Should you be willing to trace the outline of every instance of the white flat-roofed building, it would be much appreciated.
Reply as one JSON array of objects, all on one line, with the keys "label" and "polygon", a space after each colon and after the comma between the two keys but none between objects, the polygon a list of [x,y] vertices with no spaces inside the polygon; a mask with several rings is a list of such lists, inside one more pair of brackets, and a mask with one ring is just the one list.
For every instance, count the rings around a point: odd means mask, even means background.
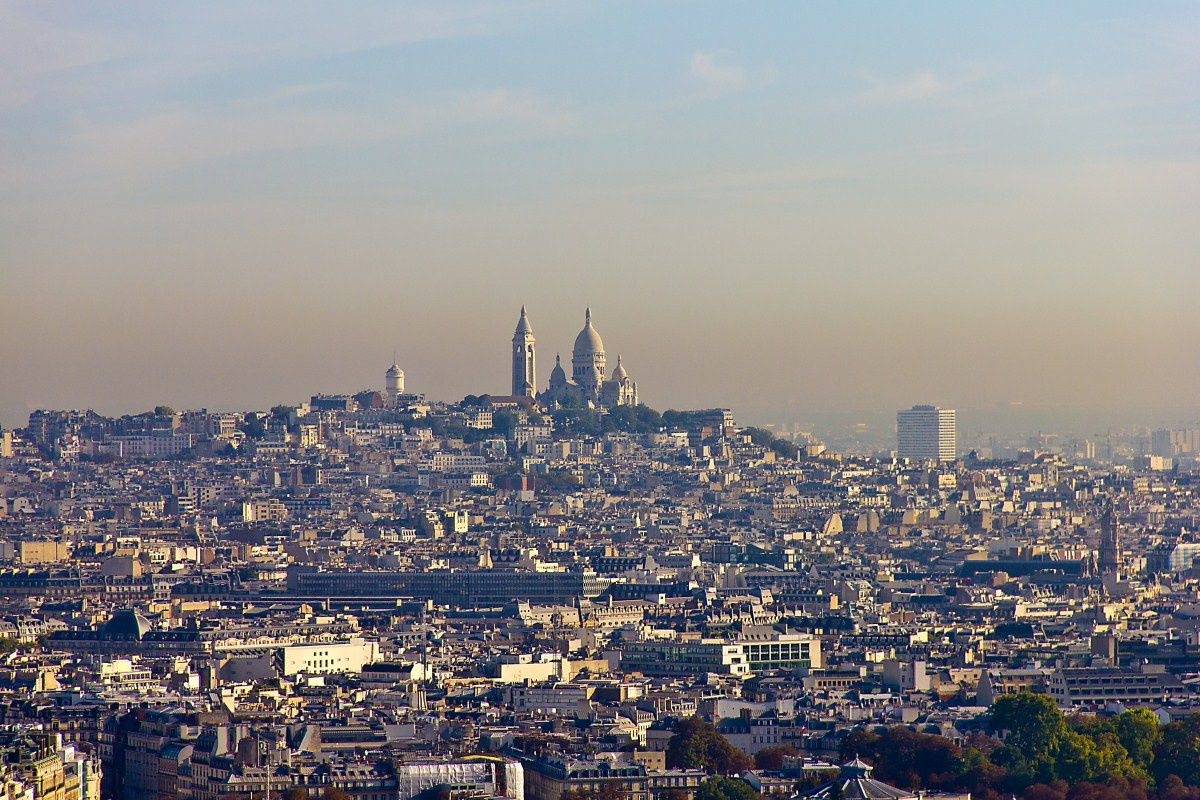
[{"label": "white flat-roofed building", "polygon": [[309,644],[291,644],[282,648],[283,675],[288,676],[298,673],[317,674],[360,673],[364,665],[379,661],[379,650],[377,642],[356,638],[347,641]]}]

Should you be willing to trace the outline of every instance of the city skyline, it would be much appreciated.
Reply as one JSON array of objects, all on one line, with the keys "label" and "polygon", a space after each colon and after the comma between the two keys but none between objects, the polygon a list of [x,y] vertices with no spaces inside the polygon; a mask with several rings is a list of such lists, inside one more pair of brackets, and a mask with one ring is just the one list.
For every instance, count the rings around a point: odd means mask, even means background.
[{"label": "city skyline", "polygon": [[[16,4],[0,8],[0,257],[5,269],[0,425],[19,427],[34,408],[93,407],[108,414],[135,411],[148,401],[218,409],[261,408],[316,392],[374,387],[393,350],[416,390],[447,400],[509,386],[513,309],[528,305],[542,342],[568,342],[582,307],[596,308],[640,380],[643,401],[656,408],[732,407],[751,420],[841,413],[886,415],[920,401],[966,410],[1019,401],[1028,409],[1079,410],[1099,419],[1186,413],[1200,394],[1200,327],[1189,302],[1200,291],[1197,127],[1200,14],[1192,4],[986,7],[766,6],[754,18],[716,5],[548,4],[362,5],[352,17],[327,6],[215,5],[130,12],[118,5]],[[543,348],[541,389],[553,355]]]}]

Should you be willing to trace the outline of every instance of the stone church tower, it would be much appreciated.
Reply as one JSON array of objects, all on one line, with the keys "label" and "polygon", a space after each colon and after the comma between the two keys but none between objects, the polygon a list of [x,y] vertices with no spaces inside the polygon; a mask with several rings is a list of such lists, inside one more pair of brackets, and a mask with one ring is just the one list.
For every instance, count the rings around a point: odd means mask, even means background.
[{"label": "stone church tower", "polygon": [[524,307],[522,305],[520,318],[513,337],[512,382],[512,395],[532,397],[536,394],[535,339]]}]

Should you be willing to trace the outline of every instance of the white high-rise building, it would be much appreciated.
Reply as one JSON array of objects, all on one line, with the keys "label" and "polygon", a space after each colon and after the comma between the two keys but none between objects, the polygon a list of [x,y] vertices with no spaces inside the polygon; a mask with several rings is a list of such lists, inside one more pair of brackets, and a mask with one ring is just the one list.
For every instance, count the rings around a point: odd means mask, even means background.
[{"label": "white high-rise building", "polygon": [[917,405],[897,413],[897,455],[901,458],[931,461],[953,461],[956,457],[956,412],[951,409],[943,409],[930,405]]}]

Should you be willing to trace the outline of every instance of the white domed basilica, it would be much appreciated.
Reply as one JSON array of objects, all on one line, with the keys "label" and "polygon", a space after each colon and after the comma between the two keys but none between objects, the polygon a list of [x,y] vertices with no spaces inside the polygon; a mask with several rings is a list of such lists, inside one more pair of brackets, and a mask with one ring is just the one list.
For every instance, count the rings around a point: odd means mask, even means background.
[{"label": "white domed basilica", "polygon": [[[606,358],[603,341],[593,326],[589,307],[585,314],[585,324],[575,340],[571,363],[571,377],[569,381],[558,357],[550,376],[548,389],[537,397],[547,405],[576,405],[598,407],[609,407],[638,404],[637,384],[627,375],[619,357],[612,374],[606,378]],[[513,361],[513,395],[533,396],[534,342],[531,329],[524,308],[514,336]]]}]

